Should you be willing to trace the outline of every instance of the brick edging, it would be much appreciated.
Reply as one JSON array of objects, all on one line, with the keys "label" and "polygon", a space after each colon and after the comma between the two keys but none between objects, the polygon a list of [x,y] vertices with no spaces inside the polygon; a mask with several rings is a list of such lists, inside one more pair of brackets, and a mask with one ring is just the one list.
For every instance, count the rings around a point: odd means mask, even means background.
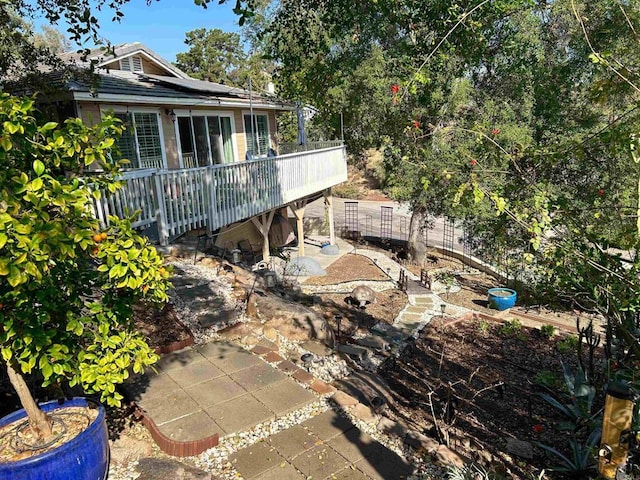
[{"label": "brick edging", "polygon": [[187,334],[187,338],[175,342],[168,345],[164,345],[154,348],[155,353],[160,355],[172,353],[195,344],[195,339],[190,330],[180,320],[176,318],[175,322],[181,326]]},{"label": "brick edging", "polygon": [[185,457],[198,455],[207,450],[218,445],[219,441],[219,434],[217,433],[211,436],[202,439],[190,441],[180,441],[174,440],[168,437],[161,432],[153,420],[146,414],[145,410],[136,405],[137,412],[140,417],[143,424],[149,431],[156,444],[163,452],[176,457]]},{"label": "brick edging", "polygon": [[[481,312],[470,311],[461,316],[454,318],[443,323],[442,326],[449,327],[463,321],[481,319],[501,323],[505,321],[505,318],[491,315]],[[517,317],[522,317],[528,320],[538,323],[542,325],[549,324],[562,331],[571,333],[573,331],[564,324],[559,323],[552,320],[544,319],[533,315],[518,311],[510,311],[510,315]],[[431,322],[427,325],[427,326],[431,325]]]}]

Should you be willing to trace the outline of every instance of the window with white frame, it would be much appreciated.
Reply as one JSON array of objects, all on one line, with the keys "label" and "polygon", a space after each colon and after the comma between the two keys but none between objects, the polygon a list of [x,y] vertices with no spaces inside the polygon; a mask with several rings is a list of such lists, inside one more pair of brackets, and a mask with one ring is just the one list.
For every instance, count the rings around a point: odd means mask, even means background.
[{"label": "window with white frame", "polygon": [[141,112],[129,112],[125,113],[115,113],[114,115],[121,120],[126,128],[121,137],[116,141],[117,147],[117,151],[112,153],[112,158],[115,160],[125,159],[129,160],[131,168],[164,168],[164,163],[161,134],[159,123],[160,119],[157,113]]},{"label": "window with white frame", "polygon": [[253,113],[253,123],[251,114],[244,114],[244,123],[246,139],[247,150],[251,157],[256,157],[267,156],[270,144],[269,139],[268,114],[257,114]]}]

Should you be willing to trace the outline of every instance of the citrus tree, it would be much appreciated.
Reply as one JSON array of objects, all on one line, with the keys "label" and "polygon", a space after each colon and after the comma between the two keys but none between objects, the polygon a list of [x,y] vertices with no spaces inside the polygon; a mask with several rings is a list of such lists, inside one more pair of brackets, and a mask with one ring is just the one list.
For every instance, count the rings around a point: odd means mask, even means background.
[{"label": "citrus tree", "polygon": [[[27,412],[32,430],[43,439],[50,434],[49,421],[36,405],[22,376],[32,374],[46,386],[53,384],[80,385],[86,393],[98,395],[107,404],[117,405],[122,398],[115,386],[127,379],[130,369],[138,373],[158,358],[140,335],[134,331],[133,306],[136,302],[166,302],[169,272],[163,267],[163,259],[149,243],[132,229],[130,220],[111,217],[109,227],[103,231],[92,213],[92,206],[100,191],[115,192],[118,187],[116,177],[119,165],[110,165],[109,153],[123,128],[119,121],[108,117],[93,127],[87,127],[78,119],[67,119],[64,124],[38,122],[33,99],[13,97],[2,93],[0,103],[0,352],[9,374],[9,378]],[[105,173],[99,176],[83,175],[83,170],[92,165],[97,166]]]}]

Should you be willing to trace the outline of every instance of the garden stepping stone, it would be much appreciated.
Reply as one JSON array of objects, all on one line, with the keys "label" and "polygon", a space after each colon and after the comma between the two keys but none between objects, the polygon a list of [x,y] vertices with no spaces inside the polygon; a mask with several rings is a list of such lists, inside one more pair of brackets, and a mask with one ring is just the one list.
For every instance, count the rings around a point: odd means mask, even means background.
[{"label": "garden stepping stone", "polygon": [[424,305],[415,306],[411,305],[408,305],[404,310],[405,312],[413,314],[420,314],[420,315],[424,314],[427,310],[426,306]]},{"label": "garden stepping stone", "polygon": [[139,473],[138,480],[154,480],[163,479],[186,480],[214,480],[211,474],[173,459],[163,458],[143,458],[139,460],[136,470]]},{"label": "garden stepping stone", "polygon": [[364,337],[355,339],[355,341],[358,345],[379,350],[385,350],[389,348],[389,342],[381,336],[377,335],[372,335]]}]

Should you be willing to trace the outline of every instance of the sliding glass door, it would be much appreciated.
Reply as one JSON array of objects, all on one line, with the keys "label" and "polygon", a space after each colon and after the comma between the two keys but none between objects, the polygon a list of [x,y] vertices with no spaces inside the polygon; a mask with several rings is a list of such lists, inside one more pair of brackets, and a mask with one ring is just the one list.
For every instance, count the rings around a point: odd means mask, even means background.
[{"label": "sliding glass door", "polygon": [[231,115],[177,115],[177,131],[179,138],[181,156],[183,168],[192,168],[205,166],[213,164],[232,163],[236,160],[234,151],[232,119]]}]

